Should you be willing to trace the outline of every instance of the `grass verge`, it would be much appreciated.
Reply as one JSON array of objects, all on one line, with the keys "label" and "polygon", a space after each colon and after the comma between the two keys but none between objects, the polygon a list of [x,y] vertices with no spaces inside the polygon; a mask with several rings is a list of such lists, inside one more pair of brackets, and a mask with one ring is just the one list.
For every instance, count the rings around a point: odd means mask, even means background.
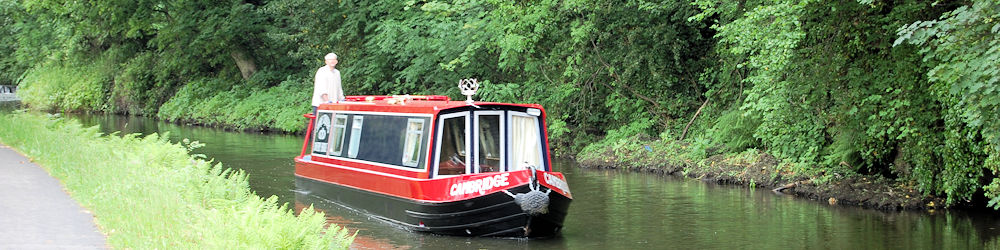
[{"label": "grass verge", "polygon": [[308,207],[297,216],[285,205],[278,205],[276,197],[260,198],[249,189],[246,174],[239,170],[225,169],[221,164],[206,162],[203,156],[189,154],[190,150],[199,146],[197,142],[170,143],[166,138],[155,134],[140,138],[136,135],[110,136],[101,135],[95,127],[83,128],[77,121],[24,113],[0,114],[0,142],[17,149],[61,181],[73,198],[94,212],[98,225],[107,236],[109,244],[116,248],[149,249],[159,248],[200,249],[314,249],[347,248],[355,237],[347,230],[334,225],[327,227],[324,215]]}]

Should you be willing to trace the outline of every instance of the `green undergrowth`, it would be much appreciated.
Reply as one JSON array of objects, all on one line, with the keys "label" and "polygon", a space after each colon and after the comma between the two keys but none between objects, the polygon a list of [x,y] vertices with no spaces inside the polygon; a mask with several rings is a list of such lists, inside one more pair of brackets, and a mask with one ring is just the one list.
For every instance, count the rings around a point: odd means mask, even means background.
[{"label": "green undergrowth", "polygon": [[77,67],[66,67],[50,64],[40,66],[33,69],[27,73],[18,89],[17,95],[26,103],[37,109],[55,111],[80,111],[103,110],[106,103],[105,90],[110,79],[111,66],[103,59],[96,63]]},{"label": "green undergrowth", "polygon": [[304,127],[305,119],[300,116],[309,111],[309,102],[311,95],[310,85],[296,80],[287,80],[274,87],[263,89],[257,89],[247,86],[237,86],[229,88],[230,84],[222,80],[205,78],[193,81],[184,86],[178,93],[161,107],[157,116],[164,120],[204,125],[227,127],[240,130],[276,130],[286,132],[300,132]]},{"label": "green undergrowth", "polygon": [[225,168],[219,163],[207,162],[202,155],[191,155],[189,151],[202,145],[197,142],[170,143],[165,136],[155,134],[143,137],[136,134],[122,135],[101,135],[96,127],[84,128],[74,120],[23,113],[0,115],[0,142],[17,149],[61,181],[72,197],[94,213],[98,225],[112,247],[131,249],[314,249],[347,248],[355,237],[347,230],[335,225],[327,226],[324,214],[309,208],[303,209],[297,217],[287,204],[279,205],[276,197],[260,198],[248,188],[247,174],[241,171]]},{"label": "green undergrowth", "polygon": [[676,175],[712,182],[747,186],[751,188],[764,188],[780,190],[798,196],[835,203],[885,210],[914,210],[939,208],[948,204],[942,198],[921,193],[913,183],[897,181],[875,175],[862,175],[845,165],[827,166],[801,163],[779,158],[754,148],[748,148],[741,151],[727,151],[727,145],[713,145],[698,138],[693,138],[689,141],[676,140],[673,134],[663,133],[658,139],[643,135],[623,136],[613,130],[606,139],[588,146],[577,155],[577,161],[584,167],[608,168]]},{"label": "green undergrowth", "polygon": [[[229,128],[237,130],[274,131],[297,133],[305,128],[302,115],[310,110],[311,85],[300,80],[287,79],[272,87],[254,80],[244,82],[215,78],[201,78],[193,80],[184,85],[158,108],[123,99],[136,99],[147,100],[153,97],[136,97],[134,93],[118,93],[126,90],[112,86],[115,72],[110,68],[109,59],[91,65],[77,66],[62,66],[53,64],[38,67],[28,72],[17,94],[31,109],[51,111],[86,112],[101,111],[117,113],[146,114],[153,112],[158,118],[174,122]],[[258,80],[269,81],[273,79]]]},{"label": "green undergrowth", "polygon": [[837,178],[851,177],[855,175],[852,171],[837,167],[821,168],[817,166],[778,159],[771,155],[753,148],[737,151],[727,150],[725,145],[714,145],[699,137],[693,138],[689,141],[681,141],[674,139],[676,135],[667,132],[660,134],[659,138],[654,138],[640,134],[632,136],[619,135],[613,131],[608,137],[583,149],[577,156],[577,160],[584,166],[654,171],[660,171],[671,174],[680,174],[688,177],[714,179],[730,183],[769,186],[782,185],[788,182],[807,180],[817,184],[827,183]]}]

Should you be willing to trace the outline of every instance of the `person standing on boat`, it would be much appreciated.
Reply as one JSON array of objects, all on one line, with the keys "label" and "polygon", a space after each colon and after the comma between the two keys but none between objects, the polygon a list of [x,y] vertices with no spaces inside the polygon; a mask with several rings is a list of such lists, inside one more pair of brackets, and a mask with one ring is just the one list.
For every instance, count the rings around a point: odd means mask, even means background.
[{"label": "person standing on boat", "polygon": [[340,71],[334,67],[339,63],[336,53],[330,53],[325,56],[325,65],[318,69],[315,76],[314,87],[314,92],[312,100],[313,111],[314,115],[320,104],[329,103],[345,100],[345,97],[342,88]]}]

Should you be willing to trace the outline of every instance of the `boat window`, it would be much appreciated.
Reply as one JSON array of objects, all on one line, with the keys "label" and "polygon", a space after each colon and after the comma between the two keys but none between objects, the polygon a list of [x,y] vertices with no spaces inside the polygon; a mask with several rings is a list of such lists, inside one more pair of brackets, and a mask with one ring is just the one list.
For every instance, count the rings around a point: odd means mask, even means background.
[{"label": "boat window", "polygon": [[465,139],[466,129],[465,118],[463,117],[460,122],[456,121],[452,122],[446,122],[446,126],[451,129],[450,130],[451,137],[455,139],[454,144],[454,149],[456,150],[456,154],[464,158],[466,155],[466,143]]},{"label": "boat window", "polygon": [[479,165],[479,172],[497,172],[502,171],[501,160],[501,125],[500,114],[495,115],[478,115],[478,141],[479,148],[477,162]]},{"label": "boat window", "polygon": [[429,128],[430,121],[429,117],[392,115],[337,113],[327,113],[317,116],[322,122],[317,122],[316,127],[325,132],[316,132],[324,136],[315,135],[314,146],[317,154],[328,154],[334,157],[340,157],[344,160],[354,160],[363,161],[367,164],[377,164],[387,167],[395,167],[411,169],[425,169],[428,164],[426,145],[430,145]]},{"label": "boat window", "polygon": [[410,118],[407,123],[402,162],[404,166],[415,167],[419,162],[419,158],[423,139],[424,121],[423,119],[418,119]]},{"label": "boat window", "polygon": [[[364,115],[364,121],[359,131],[357,147],[357,154],[355,159],[401,167],[415,168],[420,169],[427,165],[421,163],[426,161],[426,154],[416,154],[416,164],[404,164],[404,158],[408,125],[411,120],[422,120],[424,124],[427,124],[428,118],[396,116],[392,115]],[[427,145],[427,138],[423,137],[416,143],[420,145]],[[355,125],[351,124],[352,130],[351,137],[348,141],[355,145],[353,135]],[[421,135],[428,134],[427,131],[420,131]],[[426,125],[421,128],[426,130]],[[353,145],[348,145],[349,148],[355,146]]]},{"label": "boat window", "polygon": [[313,132],[313,142],[312,149],[314,154],[321,154],[325,155],[328,151],[328,146],[330,133],[331,129],[331,121],[332,113],[319,113],[316,119]]},{"label": "boat window", "polygon": [[333,130],[332,134],[331,141],[332,146],[330,150],[330,155],[339,156],[342,154],[343,140],[346,128],[347,119],[347,115],[336,115],[334,119]]},{"label": "boat window", "polygon": [[540,131],[538,124],[537,117],[518,114],[514,114],[510,116],[511,118],[511,131],[512,135],[511,148],[511,161],[510,170],[513,171],[527,169],[528,165],[540,168],[543,167],[542,163],[542,152]]},{"label": "boat window", "polygon": [[348,145],[349,148],[348,157],[352,158],[356,158],[358,154],[364,116],[359,115],[355,115],[352,122],[351,127],[350,141]]},{"label": "boat window", "polygon": [[467,161],[465,150],[466,116],[459,116],[457,117],[445,118],[441,126],[440,150],[438,158],[438,175],[452,175],[465,174],[467,170],[465,162]]}]

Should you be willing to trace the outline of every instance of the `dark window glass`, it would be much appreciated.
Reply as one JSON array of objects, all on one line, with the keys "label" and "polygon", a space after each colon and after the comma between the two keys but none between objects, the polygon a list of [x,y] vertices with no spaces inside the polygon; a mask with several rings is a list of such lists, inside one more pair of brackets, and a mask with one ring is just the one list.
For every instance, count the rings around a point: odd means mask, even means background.
[{"label": "dark window glass", "polygon": [[441,137],[441,143],[439,155],[438,170],[438,175],[452,175],[465,174],[466,170],[465,157],[466,153],[465,146],[465,124],[466,116],[449,118],[443,120]]},{"label": "dark window glass", "polygon": [[[408,123],[409,119],[419,119],[426,122],[427,118],[419,118],[395,116],[365,115],[360,131],[359,147],[357,147],[357,159],[399,166],[404,166],[402,162]],[[424,152],[418,155],[418,163],[422,163],[426,157]],[[420,145],[425,145],[427,142],[426,136],[421,138]],[[417,168],[422,168],[424,164],[407,164]],[[422,126],[421,134],[426,134],[426,126]],[[352,137],[351,143],[355,143]]]},{"label": "dark window glass", "polygon": [[500,152],[501,144],[500,128],[501,130],[500,119],[500,115],[480,115],[478,119],[479,134],[478,135],[479,142],[478,163],[480,168],[480,172],[497,172],[502,171],[500,161],[501,157]]}]

